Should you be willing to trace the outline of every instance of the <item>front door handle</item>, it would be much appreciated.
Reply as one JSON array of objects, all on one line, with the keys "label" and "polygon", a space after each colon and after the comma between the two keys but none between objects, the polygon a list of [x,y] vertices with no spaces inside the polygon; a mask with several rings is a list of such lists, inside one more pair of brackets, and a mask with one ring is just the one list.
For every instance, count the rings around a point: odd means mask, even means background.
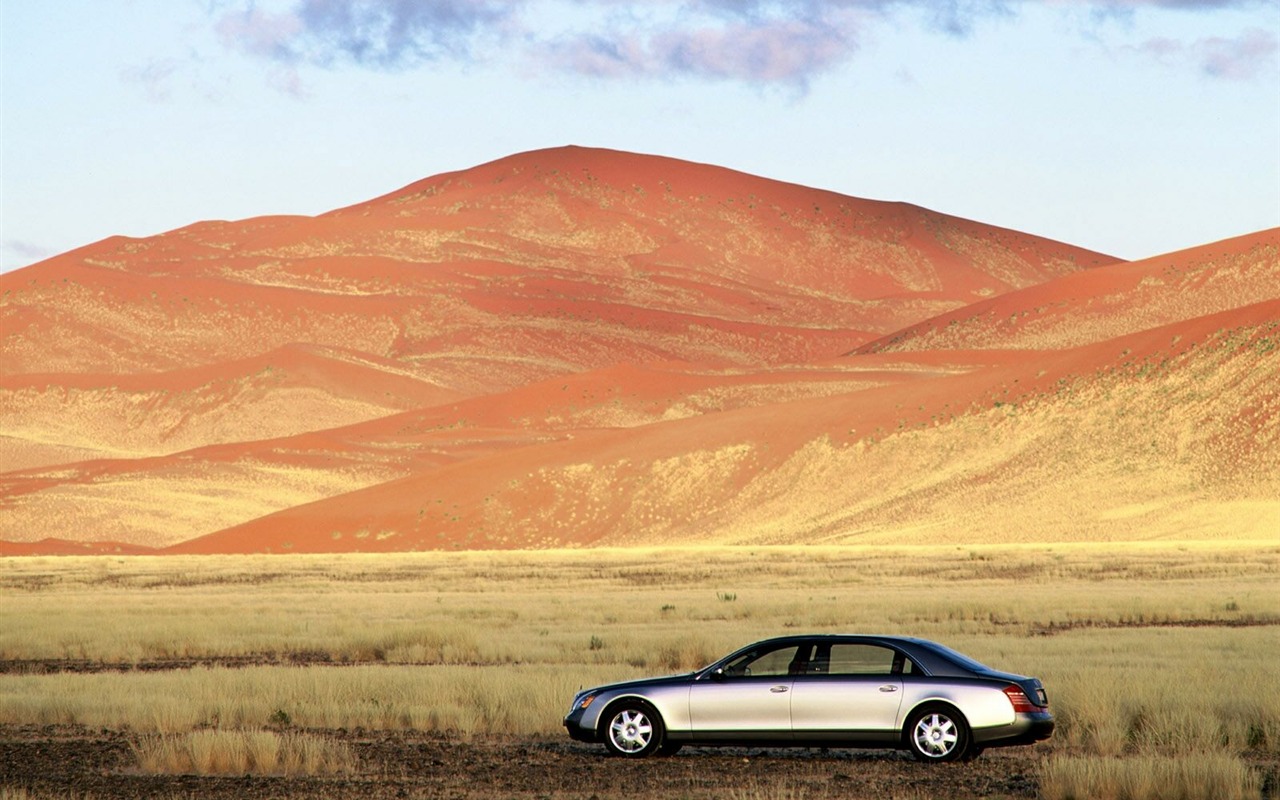
[{"label": "front door handle", "polygon": [[890,693],[898,691],[898,687],[895,685],[884,685],[878,688],[880,692]]},{"label": "front door handle", "polygon": [[783,685],[778,686],[774,686],[769,690],[773,693],[784,693],[788,691],[790,687]]}]

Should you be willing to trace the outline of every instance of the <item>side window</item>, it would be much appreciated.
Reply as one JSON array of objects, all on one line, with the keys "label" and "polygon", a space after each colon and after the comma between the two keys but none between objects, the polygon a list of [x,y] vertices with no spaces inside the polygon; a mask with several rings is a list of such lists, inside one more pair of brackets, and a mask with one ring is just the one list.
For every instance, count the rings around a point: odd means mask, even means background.
[{"label": "side window", "polygon": [[784,676],[795,673],[796,668],[800,663],[798,646],[790,646],[763,652],[753,651],[745,654],[724,667],[724,675],[732,677],[755,676]]},{"label": "side window", "polygon": [[[865,644],[833,644],[830,649],[829,674],[836,675],[886,675],[895,674],[895,658],[901,658],[895,651],[885,647]],[[904,666],[897,671],[906,671]]]}]

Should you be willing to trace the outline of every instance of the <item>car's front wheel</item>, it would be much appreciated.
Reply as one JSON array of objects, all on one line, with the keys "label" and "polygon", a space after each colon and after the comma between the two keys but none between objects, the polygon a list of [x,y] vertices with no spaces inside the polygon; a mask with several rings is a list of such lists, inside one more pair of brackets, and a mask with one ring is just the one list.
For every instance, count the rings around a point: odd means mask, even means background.
[{"label": "car's front wheel", "polygon": [[906,734],[908,748],[916,759],[928,763],[956,761],[965,757],[972,748],[971,735],[966,720],[954,709],[943,706],[931,706],[918,711],[909,718]]},{"label": "car's front wheel", "polygon": [[605,715],[606,723],[604,742],[609,752],[623,757],[640,758],[649,756],[657,752],[663,747],[664,729],[661,719],[655,710],[646,703],[635,701],[626,701],[611,707]]}]

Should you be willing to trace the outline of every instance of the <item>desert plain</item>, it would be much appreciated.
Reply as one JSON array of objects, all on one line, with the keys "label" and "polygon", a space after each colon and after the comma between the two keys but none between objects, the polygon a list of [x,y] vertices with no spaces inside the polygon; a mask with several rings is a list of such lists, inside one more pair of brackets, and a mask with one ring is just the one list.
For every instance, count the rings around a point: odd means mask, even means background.
[{"label": "desert plain", "polygon": [[[672,159],[574,147],[519,154],[318,216],[204,222],[147,239],[111,238],[0,277],[0,797],[899,797],[1274,797],[1280,794],[1280,591],[1280,229],[1131,261],[905,204],[863,200]],[[702,750],[636,765],[566,740],[559,721],[574,690],[593,683],[696,668],[748,640],[804,630],[900,633],[934,638],[1002,668],[1043,678],[1060,727],[1051,741],[931,771],[891,751]]]}]

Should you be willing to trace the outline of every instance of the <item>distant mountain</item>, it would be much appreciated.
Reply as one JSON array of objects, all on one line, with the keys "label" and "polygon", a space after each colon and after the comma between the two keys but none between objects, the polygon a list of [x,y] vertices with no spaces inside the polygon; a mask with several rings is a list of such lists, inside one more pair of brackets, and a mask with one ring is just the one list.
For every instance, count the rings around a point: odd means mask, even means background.
[{"label": "distant mountain", "polygon": [[792,363],[833,355],[938,313],[1016,288],[1116,260],[1088,251],[903,205],[861,200],[670,159],[565,147],[518,155],[476,168],[423,181],[376,200],[313,218],[281,217],[202,223],[148,239],[112,238],[2,277],[5,374],[162,372],[252,357],[297,344],[346,349],[400,362],[420,380],[466,394],[490,393],[542,378],[620,363],[672,359],[726,366]]},{"label": "distant mountain", "polygon": [[1280,337],[1280,230],[1133,263],[901,204],[861,200],[665,158],[575,147],[516,155],[314,218],[284,217],[196,225],[146,240],[111,239],[0,277],[0,411],[0,553],[162,548],[175,552],[296,552],[719,543],[1052,541],[1163,538],[1258,538],[1280,528],[1276,352]]}]

